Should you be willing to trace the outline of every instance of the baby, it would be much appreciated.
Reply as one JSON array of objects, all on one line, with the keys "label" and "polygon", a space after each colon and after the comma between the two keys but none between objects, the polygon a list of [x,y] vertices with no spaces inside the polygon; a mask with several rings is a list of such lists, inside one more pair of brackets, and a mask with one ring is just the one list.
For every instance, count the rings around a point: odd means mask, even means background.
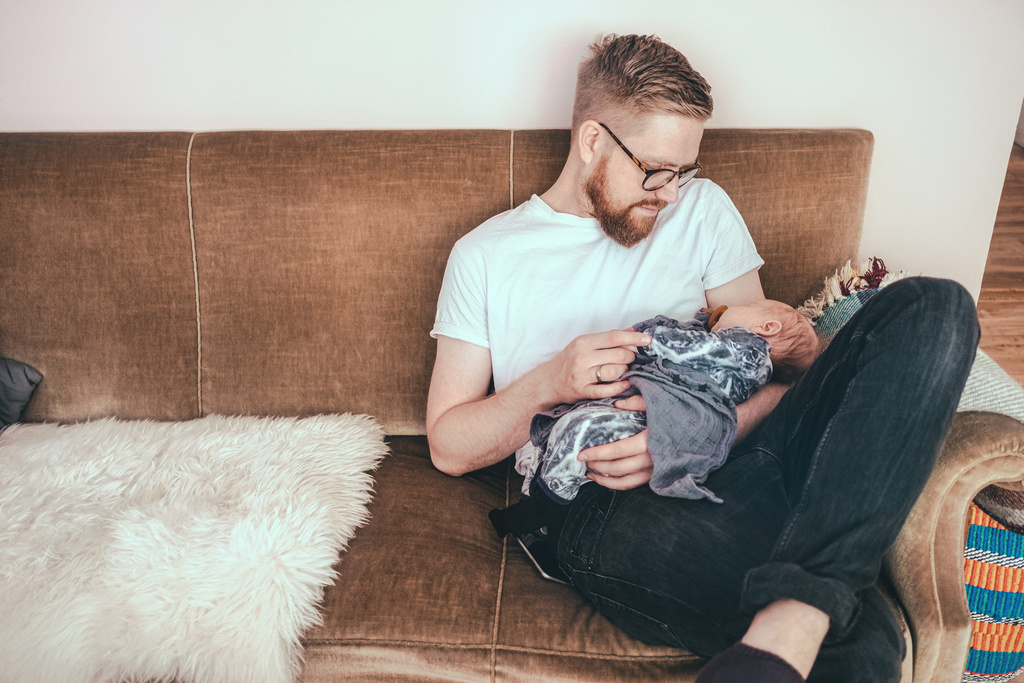
[{"label": "baby", "polygon": [[[661,315],[637,324],[634,329],[652,335],[652,344],[637,349],[635,358],[622,378],[630,381],[632,387],[619,396],[565,405],[535,416],[531,425],[531,441],[541,454],[527,473],[527,489],[533,494],[538,489],[555,502],[568,504],[586,480],[587,465],[576,458],[583,449],[623,438],[648,429],[648,449],[655,464],[649,486],[660,495],[723,502],[702,484],[709,473],[723,464],[737,435],[736,407],[771,379],[792,383],[809,368],[817,353],[817,339],[810,321],[786,304],[768,299],[742,306],[702,309],[692,321],[680,322]],[[647,412],[622,411],[612,406],[616,400],[638,393],[643,395]]]}]

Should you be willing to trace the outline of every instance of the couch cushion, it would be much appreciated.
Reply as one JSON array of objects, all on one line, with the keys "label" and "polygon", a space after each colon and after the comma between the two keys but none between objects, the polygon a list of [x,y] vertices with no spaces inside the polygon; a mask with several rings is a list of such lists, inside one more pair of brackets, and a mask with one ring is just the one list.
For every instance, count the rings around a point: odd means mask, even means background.
[{"label": "couch cushion", "polygon": [[[458,479],[433,469],[424,437],[390,437],[391,452],[377,472],[371,522],[359,531],[339,561],[337,585],[327,588],[324,599],[325,624],[306,633],[303,682],[390,680],[561,681],[693,680],[704,661],[684,650],[644,645],[611,624],[572,588],[542,579],[514,540],[498,540],[485,513],[517,499],[522,481],[508,460]],[[896,603],[891,599],[911,651],[909,631]],[[903,681],[910,683],[912,661],[907,657]]]},{"label": "couch cushion", "polygon": [[5,295],[0,311],[0,344],[3,354],[31,364],[45,376],[24,416],[25,421],[85,419],[99,417],[186,419],[198,416],[195,369],[197,354],[195,293],[186,191],[188,133],[75,134],[0,134],[0,279]]},{"label": "couch cushion", "polygon": [[424,438],[394,437],[388,440],[392,452],[377,471],[374,499],[369,508],[371,523],[359,532],[338,564],[340,588],[329,588],[324,597],[325,623],[306,636],[306,664],[303,681],[333,680],[340,669],[349,680],[373,680],[375,674],[405,670],[410,672],[438,670],[453,678],[479,679],[487,674],[494,627],[495,602],[499,587],[502,549],[493,531],[481,524],[488,510],[505,500],[505,480],[500,466],[458,479],[445,476],[432,467]]},{"label": "couch cushion", "polygon": [[370,524],[361,529],[338,564],[338,586],[327,589],[324,601],[325,624],[306,635],[304,681],[375,680],[406,677],[416,680],[504,680],[618,681],[640,679],[663,679],[697,672],[700,660],[682,650],[644,645],[613,626],[573,589],[541,579],[514,541],[499,541],[485,514],[517,497],[521,478],[512,471],[510,460],[457,479],[434,470],[423,437],[396,437],[389,439],[392,452],[375,475],[377,483]]},{"label": "couch cushion", "polygon": [[204,413],[305,415],[323,412],[373,413],[390,433],[424,433],[425,404],[435,345],[428,335],[448,254],[457,238],[486,218],[508,208],[508,131],[335,131],[331,132],[227,133],[197,134],[192,148],[191,177],[202,322],[202,409]]}]

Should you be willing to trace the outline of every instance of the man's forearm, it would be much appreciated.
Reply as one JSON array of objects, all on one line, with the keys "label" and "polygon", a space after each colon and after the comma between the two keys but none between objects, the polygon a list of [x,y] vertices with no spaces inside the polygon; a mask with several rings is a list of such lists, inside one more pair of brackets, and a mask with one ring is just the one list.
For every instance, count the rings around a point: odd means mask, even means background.
[{"label": "man's forearm", "polygon": [[544,397],[535,371],[523,376],[501,391],[479,400],[455,406],[442,415],[428,432],[432,460],[437,468],[447,473],[458,476],[495,463],[517,450],[528,442],[530,426],[534,414],[553,406]]},{"label": "man's forearm", "polygon": [[775,407],[786,392],[793,385],[775,382],[770,382],[745,401],[737,406],[737,436],[734,446],[742,443],[761,422]]},{"label": "man's forearm", "polygon": [[[487,381],[492,377],[489,350],[466,342],[440,337],[427,408],[427,434],[435,467],[449,474],[460,475],[497,462],[528,443],[531,422],[534,415],[562,403],[573,403],[579,400],[613,397],[629,387],[628,381],[617,379],[634,359],[633,347],[646,345],[653,341],[649,335],[631,330],[611,330],[578,336],[553,358],[532,369],[493,395],[486,396]],[[601,369],[613,373],[602,380]]]}]

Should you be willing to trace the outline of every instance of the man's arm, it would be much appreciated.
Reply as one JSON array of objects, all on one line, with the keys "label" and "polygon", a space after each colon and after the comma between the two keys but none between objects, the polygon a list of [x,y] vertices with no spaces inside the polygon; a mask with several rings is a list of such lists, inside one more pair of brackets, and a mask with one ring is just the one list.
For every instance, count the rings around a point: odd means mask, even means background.
[{"label": "man's arm", "polygon": [[[778,382],[770,382],[737,407],[737,428],[738,432],[735,444],[741,443],[753,430],[775,407],[783,395],[792,385]],[[765,299],[757,270],[753,270],[721,286],[705,292],[709,307],[713,309],[721,305],[738,306]]]},{"label": "man's arm", "polygon": [[497,462],[523,445],[528,437],[529,423],[532,413],[527,416],[525,410],[514,410],[517,404],[527,405],[540,402],[540,388],[527,379],[510,386],[500,395],[487,396],[492,369],[489,349],[467,342],[438,335],[436,359],[429,389],[426,422],[432,462],[439,470],[457,476]]},{"label": "man's arm", "polygon": [[775,407],[784,395],[793,385],[788,383],[776,382],[769,382],[743,402],[737,405],[737,436],[733,446],[741,444],[746,438]]},{"label": "man's arm", "polygon": [[765,298],[757,269],[752,270],[716,288],[705,290],[705,296],[709,308],[714,309],[722,305],[731,306],[740,306],[764,300]]},{"label": "man's arm", "polygon": [[582,399],[610,397],[622,392],[629,386],[625,380],[599,384],[595,375],[599,366],[607,376],[620,376],[635,356],[628,346],[641,346],[650,343],[650,337],[632,330],[615,330],[578,337],[553,359],[533,369],[502,390],[488,396],[487,391],[492,372],[490,352],[487,348],[444,336],[438,336],[437,354],[429,391],[426,422],[432,460],[438,469],[452,475],[460,475],[497,462],[528,442],[530,423],[534,414],[562,403],[572,403]]}]

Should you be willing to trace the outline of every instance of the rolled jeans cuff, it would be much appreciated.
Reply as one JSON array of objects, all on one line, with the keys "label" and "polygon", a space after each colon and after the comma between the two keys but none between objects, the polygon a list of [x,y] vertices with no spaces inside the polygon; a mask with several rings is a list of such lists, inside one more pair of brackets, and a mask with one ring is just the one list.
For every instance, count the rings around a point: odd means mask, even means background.
[{"label": "rolled jeans cuff", "polygon": [[841,641],[849,634],[860,611],[860,601],[852,589],[845,583],[837,579],[818,576],[808,572],[796,564],[786,563],[768,563],[747,572],[742,589],[740,608],[744,612],[752,615],[773,602],[783,599],[793,599],[820,609],[830,616],[830,628],[824,642],[830,643]]}]

